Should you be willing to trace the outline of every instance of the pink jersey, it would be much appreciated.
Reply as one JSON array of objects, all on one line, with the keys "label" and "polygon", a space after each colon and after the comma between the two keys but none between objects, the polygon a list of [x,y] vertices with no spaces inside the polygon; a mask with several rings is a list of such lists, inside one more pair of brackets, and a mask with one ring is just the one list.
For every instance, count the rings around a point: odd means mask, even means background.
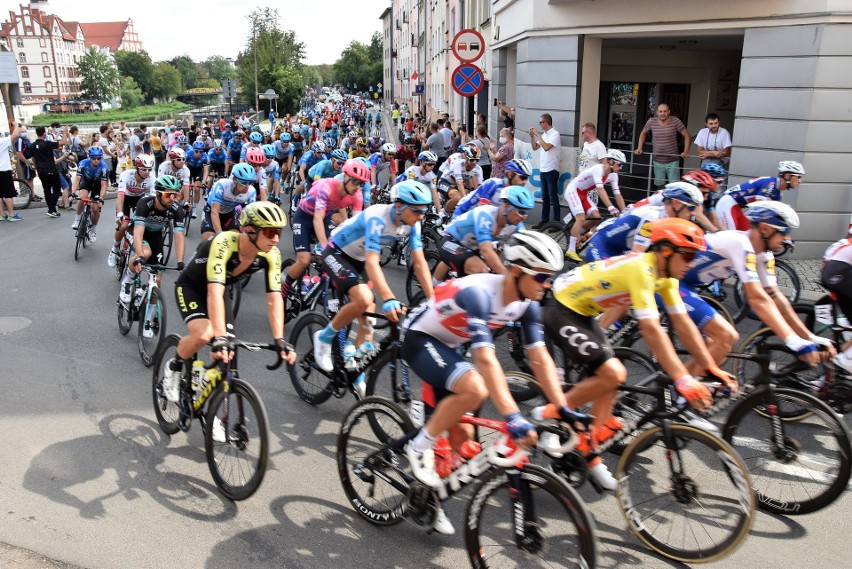
[{"label": "pink jersey", "polygon": [[[353,212],[360,212],[363,208],[363,192],[359,190],[350,196],[342,191],[343,182],[334,178],[325,178],[314,182],[308,194],[299,202],[299,208],[312,216],[317,208],[330,214],[344,208],[351,207]],[[344,197],[339,197],[342,192]]]}]

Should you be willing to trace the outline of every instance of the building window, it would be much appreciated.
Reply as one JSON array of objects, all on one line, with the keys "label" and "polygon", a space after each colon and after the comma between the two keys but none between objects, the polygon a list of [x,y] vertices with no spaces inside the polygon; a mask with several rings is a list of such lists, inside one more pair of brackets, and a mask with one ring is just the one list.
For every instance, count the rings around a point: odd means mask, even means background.
[{"label": "building window", "polygon": [[39,46],[42,47],[46,47],[46,42],[45,38],[41,37],[39,39]]},{"label": "building window", "polygon": [[19,62],[22,63],[26,63],[26,54],[22,52],[20,53],[19,54]]},{"label": "building window", "polygon": [[25,66],[21,68],[21,74],[22,78],[29,78],[29,70],[27,66]]},{"label": "building window", "polygon": [[23,38],[18,37],[17,39],[16,37],[16,44],[18,48],[23,48],[24,46],[24,42]]},{"label": "building window", "polygon": [[43,73],[45,78],[51,77],[51,68],[48,66],[44,66],[43,69]]},{"label": "building window", "polygon": [[45,83],[45,89],[47,93],[52,93],[53,91],[53,83],[49,81]]},{"label": "building window", "polygon": [[31,83],[27,81],[23,83],[24,91],[26,93],[30,93],[32,92]]},{"label": "building window", "polygon": [[46,52],[42,52],[41,54],[42,62],[48,62],[48,55]]}]

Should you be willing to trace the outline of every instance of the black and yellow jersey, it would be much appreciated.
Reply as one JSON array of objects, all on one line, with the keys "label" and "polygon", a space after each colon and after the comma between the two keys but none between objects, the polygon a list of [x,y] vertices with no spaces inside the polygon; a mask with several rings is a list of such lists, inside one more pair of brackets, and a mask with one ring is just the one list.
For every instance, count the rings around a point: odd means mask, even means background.
[{"label": "black and yellow jersey", "polygon": [[232,231],[225,231],[201,243],[177,280],[177,284],[190,285],[197,290],[204,291],[207,284],[214,283],[229,285],[242,280],[252,274],[262,270],[266,272],[266,292],[278,292],[281,288],[281,253],[277,247],[273,247],[268,253],[258,252],[255,258],[245,271],[238,275],[232,273],[240,263],[239,256],[239,233]]}]

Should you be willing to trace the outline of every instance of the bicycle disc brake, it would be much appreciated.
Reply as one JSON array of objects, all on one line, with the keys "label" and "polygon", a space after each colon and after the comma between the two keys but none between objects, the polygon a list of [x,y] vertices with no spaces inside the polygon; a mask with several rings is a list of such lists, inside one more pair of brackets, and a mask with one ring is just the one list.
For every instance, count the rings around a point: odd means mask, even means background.
[{"label": "bicycle disc brake", "polygon": [[784,440],[784,446],[780,448],[773,443],[771,447],[774,458],[783,464],[789,464],[797,461],[801,448],[800,443],[794,438],[785,435]]},{"label": "bicycle disc brake", "polygon": [[581,487],[589,478],[586,461],[584,457],[577,452],[570,452],[557,459],[553,459],[551,463],[553,471],[563,476],[570,485],[575,488]]},{"label": "bicycle disc brake", "polygon": [[192,396],[187,394],[182,386],[181,389],[180,398],[178,404],[179,412],[178,421],[177,421],[179,429],[184,432],[188,432],[191,427],[193,415],[192,402]]},{"label": "bicycle disc brake", "polygon": [[829,405],[836,411],[844,415],[852,411],[852,382],[844,379],[835,378],[835,381],[827,387],[824,398]]},{"label": "bicycle disc brake", "polygon": [[672,487],[671,491],[672,495],[677,502],[683,504],[691,504],[698,496],[698,489],[693,479],[688,476],[678,473],[674,473],[671,478],[672,482]]},{"label": "bicycle disc brake", "polygon": [[418,526],[422,528],[432,528],[437,514],[438,501],[434,491],[424,484],[415,481],[409,488],[406,497],[406,501],[408,508],[408,517]]}]

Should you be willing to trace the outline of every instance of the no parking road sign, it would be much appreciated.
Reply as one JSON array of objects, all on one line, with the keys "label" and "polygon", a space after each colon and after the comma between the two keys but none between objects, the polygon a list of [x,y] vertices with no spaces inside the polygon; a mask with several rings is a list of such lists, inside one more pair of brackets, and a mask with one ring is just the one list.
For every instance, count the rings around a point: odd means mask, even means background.
[{"label": "no parking road sign", "polygon": [[473,96],[477,94],[482,90],[484,83],[484,77],[480,68],[472,64],[464,64],[456,68],[452,74],[451,80],[454,91],[462,96]]}]

